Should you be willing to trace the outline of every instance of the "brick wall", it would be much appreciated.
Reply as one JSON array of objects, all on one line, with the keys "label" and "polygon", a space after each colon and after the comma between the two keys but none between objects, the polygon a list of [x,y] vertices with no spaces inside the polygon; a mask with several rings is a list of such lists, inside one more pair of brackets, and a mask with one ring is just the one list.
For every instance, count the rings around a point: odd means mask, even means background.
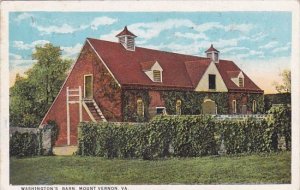
[{"label": "brick wall", "polygon": [[[247,106],[248,98],[247,94],[241,93],[229,93],[229,97],[228,101],[229,107],[229,114],[234,114],[233,111],[233,100],[236,100],[236,114],[240,114],[244,111],[242,111],[242,106]],[[249,109],[248,107],[247,110]],[[245,112],[244,114],[246,114]]]}]

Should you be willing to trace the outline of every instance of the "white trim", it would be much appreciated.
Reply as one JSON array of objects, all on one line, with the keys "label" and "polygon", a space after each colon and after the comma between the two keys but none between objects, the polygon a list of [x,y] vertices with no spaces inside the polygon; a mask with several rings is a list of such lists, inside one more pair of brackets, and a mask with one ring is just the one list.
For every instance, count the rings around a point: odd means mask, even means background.
[{"label": "white trim", "polygon": [[83,118],[82,120],[83,117],[82,112],[82,93],[81,86],[79,86],[79,122],[82,122]]},{"label": "white trim", "polygon": [[92,78],[91,82],[92,84],[92,90],[91,88],[92,92],[92,96],[91,99],[93,99],[93,89],[94,91],[93,86],[93,74],[87,74],[85,75],[84,76],[84,90],[83,88],[84,94],[84,98],[86,98],[86,78],[87,76],[91,76]]},{"label": "white trim", "polygon": [[157,109],[163,109],[162,115],[163,113],[163,116],[166,112],[166,107],[156,107],[156,116],[157,114]]},{"label": "white trim", "polygon": [[71,74],[81,54],[83,49],[87,42],[87,39],[81,48],[80,52],[77,57],[76,60],[71,67],[70,71],[63,84],[55,99],[51,105],[47,112],[44,116],[39,126],[42,126],[42,124],[44,121],[46,117],[49,113],[53,106],[57,100],[63,89]]},{"label": "white trim", "polygon": [[103,64],[114,79],[118,85],[120,87],[121,87],[120,83],[119,83],[113,74],[103,60],[92,45],[88,39],[86,41],[88,42],[91,47],[98,57]]},{"label": "white trim", "polygon": [[69,103],[69,95],[68,97],[69,91],[69,87],[67,87],[66,92],[66,101],[67,107],[66,105],[67,113],[67,145],[70,145],[70,118]]},{"label": "white trim", "polygon": [[[145,111],[144,108],[145,108],[143,99],[141,98],[138,98],[136,101],[137,105],[136,109],[137,107],[136,112],[138,116],[143,116],[143,118],[145,114],[144,111]],[[139,106],[138,102],[141,101],[142,103],[142,115],[139,115],[138,112],[138,107],[139,109],[138,105]]]},{"label": "white trim", "polygon": [[257,104],[256,100],[253,100],[252,103],[252,111],[253,113],[257,112]]}]

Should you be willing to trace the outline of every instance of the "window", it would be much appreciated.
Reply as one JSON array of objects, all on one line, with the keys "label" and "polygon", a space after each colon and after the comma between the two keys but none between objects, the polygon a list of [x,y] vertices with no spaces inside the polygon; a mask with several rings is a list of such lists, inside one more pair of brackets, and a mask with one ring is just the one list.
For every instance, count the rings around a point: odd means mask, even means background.
[{"label": "window", "polygon": [[137,103],[137,115],[140,116],[144,116],[144,104],[142,99],[140,98],[138,98]]},{"label": "window", "polygon": [[253,113],[256,113],[257,111],[257,105],[255,100],[253,100],[252,105],[252,109]]},{"label": "window", "polygon": [[159,115],[164,115],[165,111],[165,107],[156,107],[156,114]]},{"label": "window", "polygon": [[128,35],[127,40],[127,49],[132,50],[136,49],[135,48],[134,43],[134,38],[133,37],[129,37]]},{"label": "window", "polygon": [[244,79],[240,77],[238,78],[239,82],[239,87],[244,87]]},{"label": "window", "polygon": [[214,58],[212,59],[216,62],[218,62],[218,53],[214,53]]},{"label": "window", "polygon": [[176,115],[181,115],[181,107],[182,101],[181,100],[177,100],[176,103]]},{"label": "window", "polygon": [[210,74],[209,75],[209,89],[211,90],[215,90],[216,88],[216,75]]},{"label": "window", "polygon": [[232,107],[233,113],[237,113],[237,110],[236,107],[237,109],[236,100],[233,100],[232,103]]},{"label": "window", "polygon": [[154,82],[161,82],[161,71],[157,70],[153,70],[153,76]]},{"label": "window", "polygon": [[211,58],[212,60],[212,53],[210,52],[211,53],[207,53],[207,58]]}]

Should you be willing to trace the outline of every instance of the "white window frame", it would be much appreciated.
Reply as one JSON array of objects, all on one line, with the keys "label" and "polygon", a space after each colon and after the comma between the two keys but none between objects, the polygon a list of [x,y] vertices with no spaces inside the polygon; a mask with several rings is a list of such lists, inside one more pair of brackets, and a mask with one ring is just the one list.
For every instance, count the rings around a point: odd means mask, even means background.
[{"label": "white window frame", "polygon": [[156,116],[157,114],[157,109],[163,109],[163,115],[164,115],[166,111],[166,107],[156,107]]},{"label": "white window frame", "polygon": [[84,76],[84,98],[86,98],[86,78],[87,76],[91,76],[92,90],[92,99],[93,97],[93,74],[87,74],[85,75]]},{"label": "white window frame", "polygon": [[[153,82],[162,82],[162,71],[158,70],[152,70],[153,78]],[[160,76],[160,80],[155,80],[154,72],[159,72]]]},{"label": "white window frame", "polygon": [[256,100],[253,100],[252,103],[252,112],[255,113],[257,112],[257,104]]},{"label": "white window frame", "polygon": [[233,113],[236,114],[237,112],[237,105],[236,100],[233,100],[232,103]]},{"label": "white window frame", "polygon": [[[137,110],[136,112],[138,116],[140,116],[144,117],[144,109],[145,105],[144,107],[144,102],[142,98],[138,98],[136,102],[137,102],[137,108],[136,106]],[[143,114],[139,115],[138,110],[138,105],[139,107],[138,102],[141,101],[142,103],[142,113]]]}]

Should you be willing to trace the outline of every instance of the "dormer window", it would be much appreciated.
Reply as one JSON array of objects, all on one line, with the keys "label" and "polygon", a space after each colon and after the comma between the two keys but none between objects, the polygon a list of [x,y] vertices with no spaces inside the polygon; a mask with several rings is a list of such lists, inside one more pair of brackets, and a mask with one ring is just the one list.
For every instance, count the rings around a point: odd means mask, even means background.
[{"label": "dormer window", "polygon": [[119,43],[121,43],[124,47],[126,50],[135,51],[135,42],[134,38],[138,36],[135,35],[127,29],[127,26],[125,26],[125,27],[122,32],[121,32],[117,35],[115,36],[118,37],[119,41]]},{"label": "dormer window", "polygon": [[234,81],[235,85],[241,88],[243,88],[245,84],[244,83],[244,77],[245,79],[243,72],[241,71],[227,71],[227,73],[231,79],[233,83]]},{"label": "dormer window", "polygon": [[153,81],[156,82],[161,82],[161,71],[157,70],[153,70]]},{"label": "dormer window", "polygon": [[158,61],[147,61],[149,62],[145,62],[141,63],[141,65],[142,69],[147,76],[153,81],[151,82],[163,82],[163,70]]}]

